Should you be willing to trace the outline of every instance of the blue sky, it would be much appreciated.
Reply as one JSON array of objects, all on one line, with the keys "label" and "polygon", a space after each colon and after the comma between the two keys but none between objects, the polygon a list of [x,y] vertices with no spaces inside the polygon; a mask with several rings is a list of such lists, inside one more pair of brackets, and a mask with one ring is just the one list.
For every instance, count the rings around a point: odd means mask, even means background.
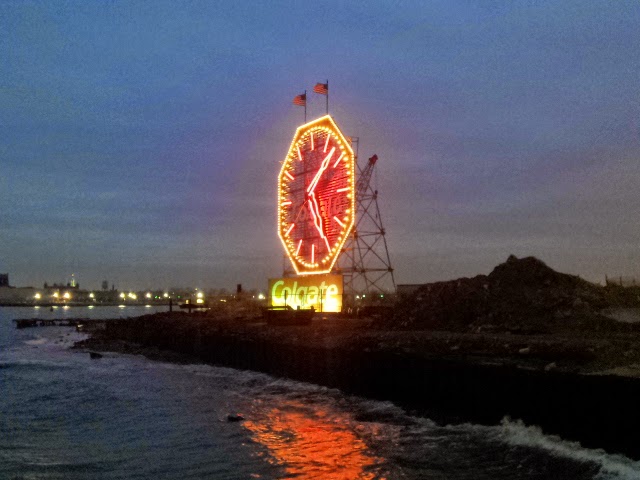
[{"label": "blue sky", "polygon": [[[232,287],[237,283],[259,288],[282,270],[282,249],[275,230],[276,175],[303,112],[290,101],[297,94],[328,78],[330,82],[330,110],[345,134],[359,136],[361,158],[379,154],[377,184],[397,283],[416,283],[486,273],[510,254],[538,256],[552,267],[600,282],[608,275],[640,275],[640,192],[640,93],[637,85],[640,68],[640,2],[603,2],[271,2],[57,2],[2,1],[0,11],[0,271],[9,273],[15,286],[65,280],[73,271],[83,286],[96,288],[104,278],[122,288],[168,287],[174,285]],[[324,113],[324,97],[309,94],[309,119]]]}]

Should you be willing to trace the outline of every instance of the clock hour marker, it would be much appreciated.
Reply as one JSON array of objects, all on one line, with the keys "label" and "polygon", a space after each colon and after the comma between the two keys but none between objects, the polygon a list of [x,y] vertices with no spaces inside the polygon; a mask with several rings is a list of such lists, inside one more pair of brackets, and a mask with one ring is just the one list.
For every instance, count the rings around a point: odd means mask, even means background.
[{"label": "clock hour marker", "polygon": [[344,136],[329,115],[307,123],[296,129],[288,151],[278,173],[277,218],[278,236],[292,264],[292,268],[298,275],[329,273],[340,254],[347,235],[355,223],[356,165],[355,155],[351,143],[356,141]]},{"label": "clock hour marker", "polygon": [[289,234],[295,226],[295,223],[292,223],[288,229],[285,234],[285,236],[288,236]]}]

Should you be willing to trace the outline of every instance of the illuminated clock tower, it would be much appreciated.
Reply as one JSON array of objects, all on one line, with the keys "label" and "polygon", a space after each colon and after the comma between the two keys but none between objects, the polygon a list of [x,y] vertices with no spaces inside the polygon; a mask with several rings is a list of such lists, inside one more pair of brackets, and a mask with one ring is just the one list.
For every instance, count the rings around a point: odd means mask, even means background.
[{"label": "illuminated clock tower", "polygon": [[278,233],[287,254],[297,274],[302,275],[330,273],[353,227],[356,210],[355,195],[355,156],[350,144],[330,116],[326,115],[299,127],[296,131],[278,177]]}]

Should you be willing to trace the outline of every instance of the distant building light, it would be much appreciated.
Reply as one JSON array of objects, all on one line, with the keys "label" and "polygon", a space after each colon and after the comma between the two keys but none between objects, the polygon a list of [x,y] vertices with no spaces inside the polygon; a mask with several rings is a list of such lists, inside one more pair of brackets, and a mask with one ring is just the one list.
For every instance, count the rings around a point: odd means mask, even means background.
[{"label": "distant building light", "polygon": [[65,292],[63,296],[63,298],[67,299],[67,300],[71,298],[71,296],[69,292]]},{"label": "distant building light", "polygon": [[94,293],[90,293],[89,296],[89,297],[93,299],[94,297],[95,299],[95,297]]},{"label": "distant building light", "polygon": [[264,300],[265,299],[265,295],[261,293],[258,295],[258,299],[260,300]]},{"label": "distant building light", "polygon": [[124,299],[126,296],[124,292],[123,291],[120,295],[120,297]]},{"label": "distant building light", "polygon": [[153,295],[149,292],[145,294],[146,298],[151,298],[152,296]]},{"label": "distant building light", "polygon": [[34,296],[35,299],[37,300],[41,299],[41,295],[40,293],[36,293]]},{"label": "distant building light", "polygon": [[168,298],[169,296],[169,294],[168,293],[164,293],[163,296],[164,298]]}]

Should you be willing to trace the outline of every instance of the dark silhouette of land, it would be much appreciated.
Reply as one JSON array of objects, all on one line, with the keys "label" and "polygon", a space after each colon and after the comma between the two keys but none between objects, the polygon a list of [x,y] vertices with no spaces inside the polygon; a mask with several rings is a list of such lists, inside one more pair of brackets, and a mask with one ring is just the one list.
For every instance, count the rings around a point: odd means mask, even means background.
[{"label": "dark silhouette of land", "polygon": [[507,415],[542,427],[544,431],[582,442],[584,446],[602,448],[640,459],[640,444],[628,440],[640,429],[640,412],[636,405],[640,394],[640,379],[634,377],[640,370],[640,324],[618,322],[607,315],[613,308],[637,308],[639,294],[633,289],[597,286],[574,276],[556,272],[537,259],[511,257],[488,275],[426,285],[411,295],[399,300],[393,313],[375,318],[349,318],[317,314],[310,326],[268,326],[253,305],[239,302],[198,314],[168,313],[105,322],[105,328],[75,346],[80,349],[141,354],[164,361],[200,362],[254,370],[342,389],[346,392],[395,402],[410,410],[444,422],[468,421],[495,424]]}]

